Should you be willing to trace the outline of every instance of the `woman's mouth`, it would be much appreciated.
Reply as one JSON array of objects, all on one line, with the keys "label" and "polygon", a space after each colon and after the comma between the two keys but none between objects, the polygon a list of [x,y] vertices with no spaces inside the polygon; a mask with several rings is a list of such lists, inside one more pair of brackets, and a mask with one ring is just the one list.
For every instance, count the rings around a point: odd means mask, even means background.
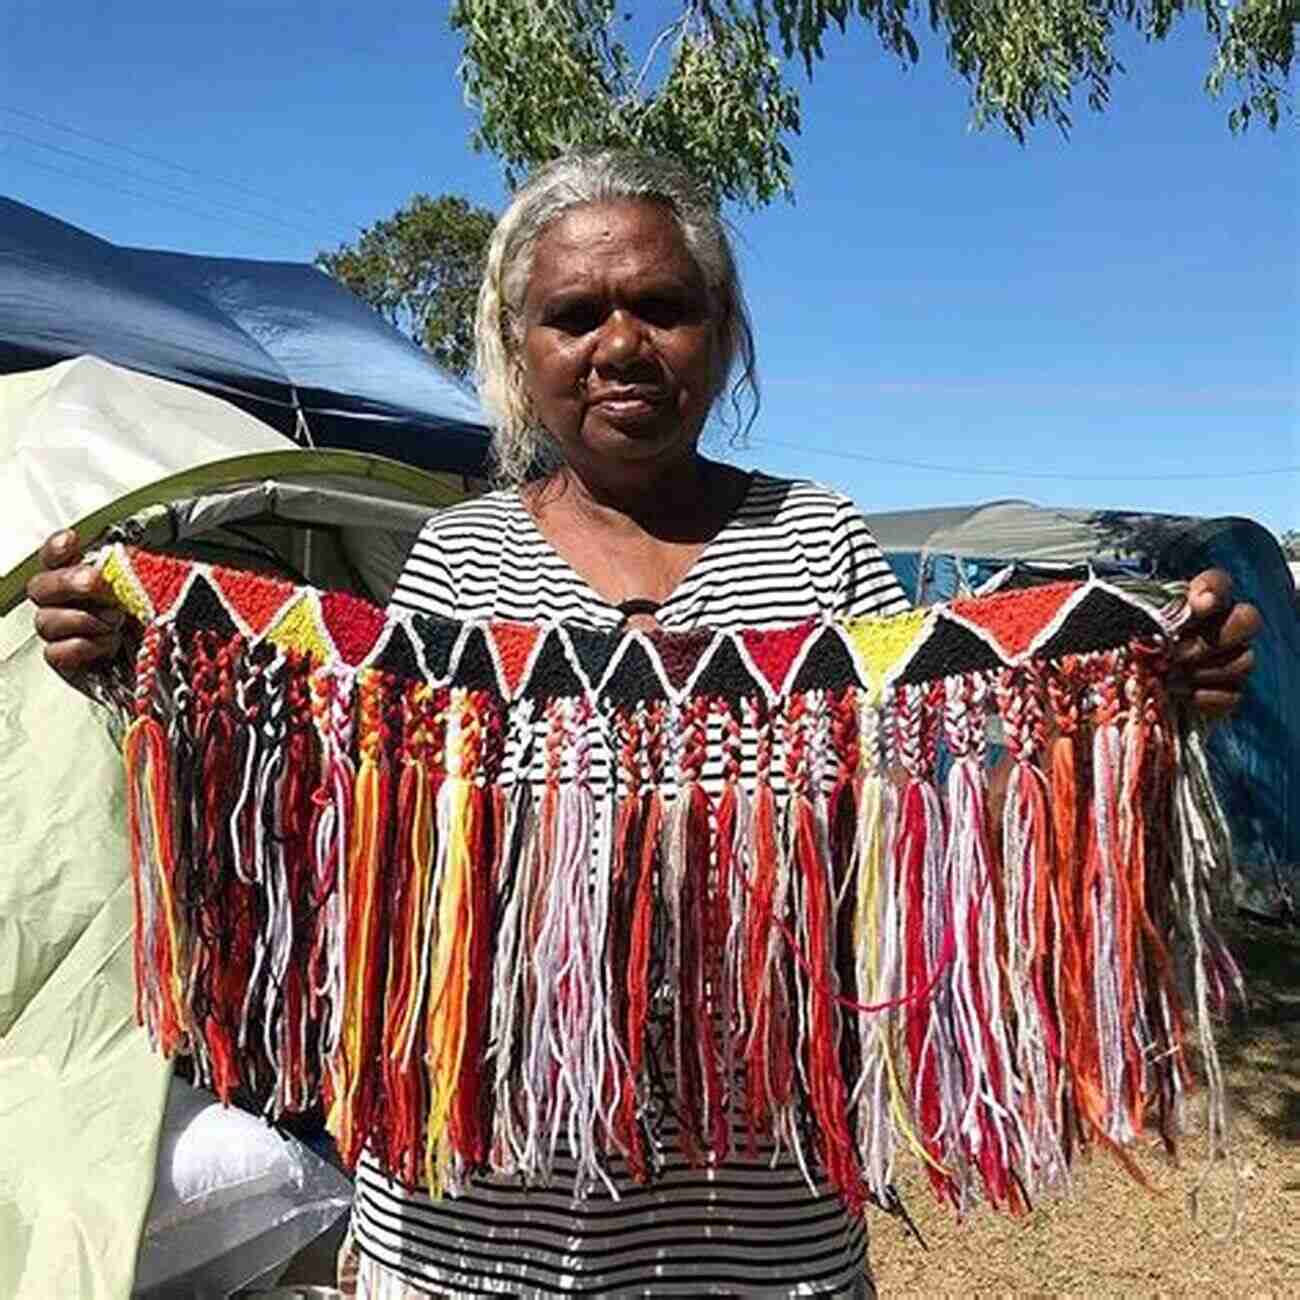
[{"label": "woman's mouth", "polygon": [[631,423],[640,423],[658,414],[663,404],[663,394],[659,389],[643,388],[628,388],[613,390],[607,390],[588,397],[588,406],[598,411],[603,418],[612,424]]}]

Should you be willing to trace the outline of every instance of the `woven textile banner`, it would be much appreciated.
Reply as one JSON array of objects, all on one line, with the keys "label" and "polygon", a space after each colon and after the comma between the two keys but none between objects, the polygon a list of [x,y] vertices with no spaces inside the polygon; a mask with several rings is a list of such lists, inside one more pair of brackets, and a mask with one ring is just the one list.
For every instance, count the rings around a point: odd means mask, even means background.
[{"label": "woven textile banner", "polygon": [[669,1138],[702,1165],[740,1158],[770,1140],[834,1185],[852,1209],[887,1196],[900,1148],[919,1154],[938,1193],[963,1209],[975,1196],[1014,1210],[1063,1177],[1080,1148],[1121,1148],[1152,1126],[1172,1148],[1194,1048],[1211,1089],[1211,1143],[1222,1139],[1223,1103],[1210,1018],[1240,986],[1236,967],[1213,927],[1212,905],[1226,882],[1227,844],[1196,729],[1164,692],[1170,623],[1139,598],[1099,580],[997,594],[901,615],[733,633],[599,632],[574,626],[468,624],[382,611],[346,595],[117,546],[104,557],[107,579],[144,630],[125,745],[136,891],[138,1011],[162,1051],[192,1053],[200,1079],[224,1097],[251,1091],[273,1117],[323,1101],[345,1161],[368,1147],[398,1180],[454,1193],[480,1170],[547,1185],[558,1157],[573,1161],[576,1196],[613,1189],[611,1165],[652,1180]]}]

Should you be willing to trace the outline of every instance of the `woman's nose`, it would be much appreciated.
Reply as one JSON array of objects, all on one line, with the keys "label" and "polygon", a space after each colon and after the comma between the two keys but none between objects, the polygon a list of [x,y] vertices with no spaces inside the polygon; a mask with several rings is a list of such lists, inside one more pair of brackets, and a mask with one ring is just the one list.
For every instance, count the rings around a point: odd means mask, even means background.
[{"label": "woman's nose", "polygon": [[639,323],[633,315],[620,308],[610,313],[601,327],[593,360],[595,367],[605,366],[619,368],[635,363],[641,356],[644,340],[644,336]]}]

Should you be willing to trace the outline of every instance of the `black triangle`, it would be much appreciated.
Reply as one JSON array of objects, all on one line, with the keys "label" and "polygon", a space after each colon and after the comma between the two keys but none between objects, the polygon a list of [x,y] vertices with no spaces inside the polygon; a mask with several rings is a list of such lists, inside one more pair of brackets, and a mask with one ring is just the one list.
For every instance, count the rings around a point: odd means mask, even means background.
[{"label": "black triangle", "polygon": [[454,685],[465,689],[485,691],[495,694],[501,693],[497,672],[483,629],[477,626],[471,628],[463,646],[456,667]]},{"label": "black triangle", "polygon": [[604,673],[621,639],[618,635],[581,627],[571,626],[566,629],[570,643],[581,667],[593,689],[597,688]]},{"label": "black triangle", "polygon": [[424,614],[415,614],[411,621],[412,628],[420,643],[429,673],[436,680],[444,680],[448,674],[451,653],[462,625],[451,620]]},{"label": "black triangle", "polygon": [[1123,647],[1135,639],[1150,640],[1163,631],[1154,612],[1134,605],[1103,589],[1093,588],[1067,615],[1057,632],[1034,653],[1052,660],[1068,654],[1080,654]]},{"label": "black triangle", "polygon": [[667,696],[661,680],[644,647],[639,641],[633,640],[619,660],[600,697],[617,706],[626,706],[645,701],[666,700]]},{"label": "black triangle", "polygon": [[807,651],[791,689],[794,693],[818,690],[838,692],[861,685],[854,662],[841,637],[833,630],[827,627]]},{"label": "black triangle", "polygon": [[533,664],[523,696],[531,700],[546,700],[577,697],[585,694],[585,689],[569,661],[557,632],[551,631],[546,633],[544,643]]},{"label": "black triangle", "polygon": [[991,671],[1004,667],[1006,663],[993,647],[967,627],[941,616],[936,622],[931,632],[910,658],[904,671],[897,680],[906,684],[920,684],[940,679],[946,676],[976,671]]},{"label": "black triangle", "polygon": [[184,599],[174,618],[176,627],[183,633],[190,634],[198,631],[213,632],[225,640],[235,636],[238,630],[219,596],[203,575],[197,572],[191,583]]},{"label": "black triangle", "polygon": [[373,667],[404,681],[420,680],[423,676],[414,646],[404,626],[400,622],[392,625],[389,637],[382,651],[373,661]]},{"label": "black triangle", "polygon": [[724,636],[720,640],[709,660],[695,680],[693,694],[702,698],[720,698],[732,704],[762,694],[761,686],[744,663],[732,637]]}]

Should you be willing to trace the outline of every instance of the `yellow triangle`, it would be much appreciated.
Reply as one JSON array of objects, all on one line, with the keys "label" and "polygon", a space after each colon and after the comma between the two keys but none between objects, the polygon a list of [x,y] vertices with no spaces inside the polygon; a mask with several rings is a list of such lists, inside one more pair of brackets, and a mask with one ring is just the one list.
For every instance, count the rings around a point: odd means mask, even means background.
[{"label": "yellow triangle", "polygon": [[869,702],[874,702],[879,698],[885,677],[893,666],[905,657],[929,616],[929,610],[918,609],[887,617],[870,617],[847,621],[844,630],[857,660],[861,675],[866,683]]},{"label": "yellow triangle", "polygon": [[283,651],[296,651],[307,655],[319,662],[325,662],[331,655],[331,645],[320,618],[316,603],[309,593],[303,593],[297,600],[293,601],[265,633],[265,638]]},{"label": "yellow triangle", "polygon": [[113,546],[102,569],[103,576],[110,586],[119,604],[136,620],[142,624],[147,624],[153,616],[152,607],[144,591],[124,557],[120,546]]}]

